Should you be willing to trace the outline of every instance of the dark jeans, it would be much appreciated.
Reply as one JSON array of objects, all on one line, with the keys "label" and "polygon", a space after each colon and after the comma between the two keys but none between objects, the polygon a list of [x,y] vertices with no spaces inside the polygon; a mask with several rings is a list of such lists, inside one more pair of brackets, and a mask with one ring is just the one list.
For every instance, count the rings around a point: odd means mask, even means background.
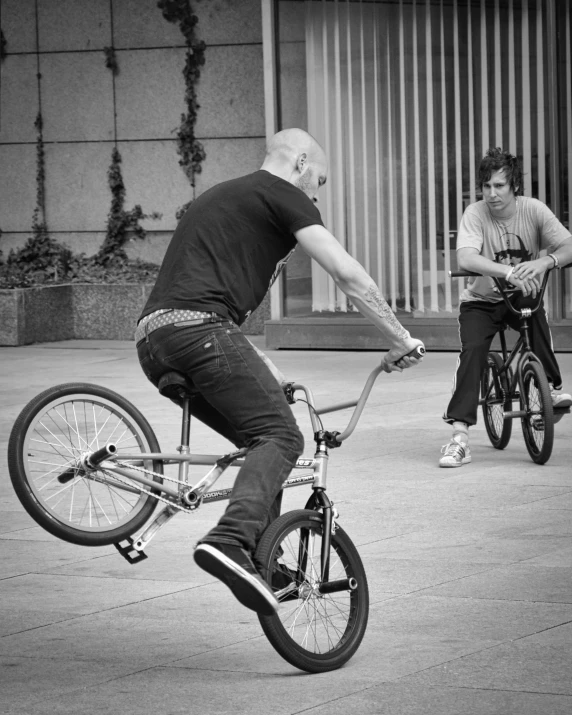
[{"label": "dark jeans", "polygon": [[252,552],[268,523],[279,514],[283,484],[303,450],[303,438],[281,388],[266,365],[237,326],[227,320],[216,323],[187,327],[164,326],[154,331],[137,346],[140,363],[148,379],[156,386],[163,373],[174,370],[184,373],[193,384],[194,392],[191,402],[191,414],[239,447],[248,449],[245,461],[238,473],[228,506],[219,522],[201,541],[237,544]]},{"label": "dark jeans", "polygon": [[[454,379],[454,392],[443,418],[446,422],[461,421],[474,426],[477,421],[477,413],[480,390],[480,378],[487,362],[487,356],[493,338],[503,325],[507,324],[516,331],[520,331],[520,319],[509,310],[504,302],[490,303],[482,301],[461,302],[459,320],[461,350]],[[543,365],[549,382],[558,390],[562,384],[561,375],[553,350],[551,337],[544,308],[542,308],[529,319],[531,348]],[[518,309],[532,305],[536,301],[522,296],[515,304]]]}]

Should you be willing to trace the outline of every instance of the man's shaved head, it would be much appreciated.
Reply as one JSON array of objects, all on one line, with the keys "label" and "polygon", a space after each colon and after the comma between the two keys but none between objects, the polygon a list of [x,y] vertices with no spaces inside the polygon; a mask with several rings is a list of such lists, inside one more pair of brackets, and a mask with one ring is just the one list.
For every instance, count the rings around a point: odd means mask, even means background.
[{"label": "man's shaved head", "polygon": [[267,143],[267,149],[266,156],[274,158],[289,159],[297,157],[300,153],[306,153],[310,160],[325,157],[325,153],[317,141],[307,132],[298,128],[289,128],[281,131],[272,136]]},{"label": "man's shaved head", "polygon": [[313,136],[304,130],[297,128],[290,128],[281,131],[270,137],[267,143],[266,157],[261,168],[282,178],[298,187],[313,200],[317,201],[317,194],[319,187],[325,183],[327,174],[327,159],[323,149]]}]

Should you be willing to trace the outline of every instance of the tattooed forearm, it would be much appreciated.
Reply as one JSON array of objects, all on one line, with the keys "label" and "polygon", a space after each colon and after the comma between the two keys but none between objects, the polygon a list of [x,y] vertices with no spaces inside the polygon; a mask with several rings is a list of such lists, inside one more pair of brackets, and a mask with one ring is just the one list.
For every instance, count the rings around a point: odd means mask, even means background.
[{"label": "tattooed forearm", "polygon": [[375,284],[371,284],[367,290],[364,298],[366,303],[375,310],[376,313],[385,321],[388,326],[392,328],[396,335],[400,339],[406,339],[410,337],[409,333],[400,323],[395,316],[392,310],[381,294],[379,290]]}]

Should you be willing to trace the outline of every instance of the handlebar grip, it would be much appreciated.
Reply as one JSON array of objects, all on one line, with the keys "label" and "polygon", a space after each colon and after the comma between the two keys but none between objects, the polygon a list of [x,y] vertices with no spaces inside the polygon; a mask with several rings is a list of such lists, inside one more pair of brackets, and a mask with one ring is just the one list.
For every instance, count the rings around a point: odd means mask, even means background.
[{"label": "handlebar grip", "polygon": [[449,275],[451,278],[455,278],[466,277],[481,276],[482,274],[466,271],[449,271]]},{"label": "handlebar grip", "polygon": [[405,356],[410,357],[421,359],[425,356],[426,352],[426,351],[425,347],[421,346],[417,346],[417,347]]},{"label": "handlebar grip", "polygon": [[408,353],[402,356],[397,360],[390,364],[397,364],[405,357],[410,357],[415,358],[420,360],[426,355],[426,350],[424,346],[418,346]]}]

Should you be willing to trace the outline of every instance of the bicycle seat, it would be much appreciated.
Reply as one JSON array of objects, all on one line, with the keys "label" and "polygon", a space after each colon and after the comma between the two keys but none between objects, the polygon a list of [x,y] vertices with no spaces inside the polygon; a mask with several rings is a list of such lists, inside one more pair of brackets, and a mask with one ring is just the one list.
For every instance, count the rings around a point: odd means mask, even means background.
[{"label": "bicycle seat", "polygon": [[159,380],[158,387],[160,394],[168,398],[177,402],[183,398],[190,397],[192,389],[192,384],[185,375],[176,371],[171,371],[164,374]]}]

